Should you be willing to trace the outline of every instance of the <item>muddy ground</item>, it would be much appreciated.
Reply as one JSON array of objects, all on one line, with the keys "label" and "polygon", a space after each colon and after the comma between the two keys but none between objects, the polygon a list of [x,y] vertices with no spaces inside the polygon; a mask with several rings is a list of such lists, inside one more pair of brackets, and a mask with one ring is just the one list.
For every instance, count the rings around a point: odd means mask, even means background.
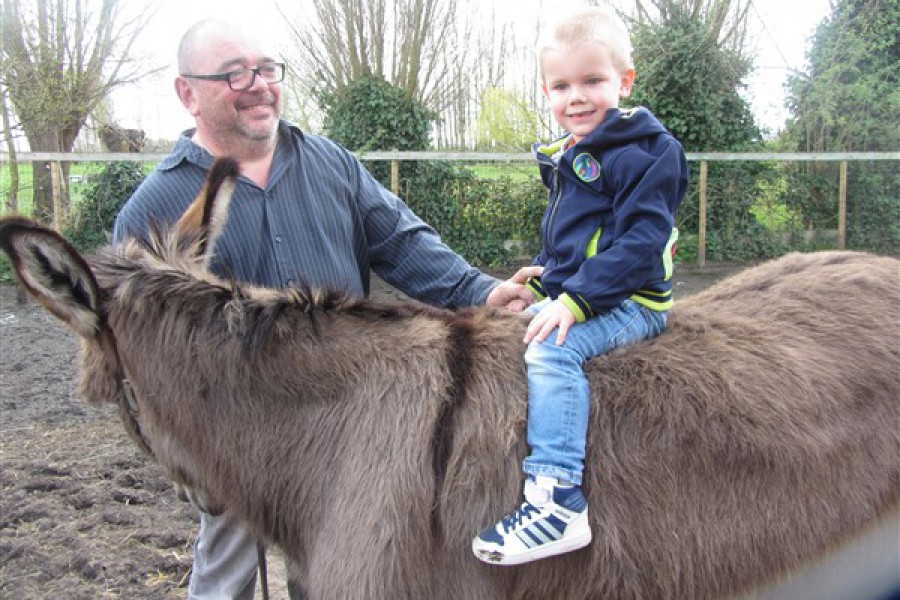
[{"label": "muddy ground", "polygon": [[[126,435],[112,407],[99,409],[88,406],[75,395],[78,342],[76,336],[34,303],[18,304],[15,286],[0,284],[0,537],[0,600],[46,599],[93,600],[109,598],[160,599],[185,598],[198,519],[190,506],[176,499],[172,487],[159,468],[139,452]],[[683,296],[703,288],[736,269],[710,268],[702,271],[683,269],[676,274],[676,294]],[[282,563],[276,555],[269,563],[273,599],[285,598]],[[374,293],[383,298],[397,298],[397,293],[378,283]]]}]

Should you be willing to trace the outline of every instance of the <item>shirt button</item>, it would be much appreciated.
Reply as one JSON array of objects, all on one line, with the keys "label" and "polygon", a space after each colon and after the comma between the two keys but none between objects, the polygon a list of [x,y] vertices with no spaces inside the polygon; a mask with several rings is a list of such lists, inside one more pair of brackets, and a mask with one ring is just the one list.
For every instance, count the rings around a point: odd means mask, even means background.
[{"label": "shirt button", "polygon": [[280,235],[276,235],[275,238],[276,243],[280,243],[282,242],[282,238]]}]

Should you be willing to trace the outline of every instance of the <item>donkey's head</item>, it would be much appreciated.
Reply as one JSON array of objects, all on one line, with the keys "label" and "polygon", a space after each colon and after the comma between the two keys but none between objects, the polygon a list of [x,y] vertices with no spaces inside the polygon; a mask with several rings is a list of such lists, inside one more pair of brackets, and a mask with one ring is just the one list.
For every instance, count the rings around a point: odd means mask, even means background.
[{"label": "donkey's head", "polygon": [[28,218],[17,216],[0,218],[0,247],[6,253],[21,284],[32,297],[81,337],[83,344],[80,395],[91,404],[111,402],[119,406],[122,419],[129,433],[142,449],[152,454],[151,449],[141,434],[137,405],[131,394],[127,374],[127,363],[119,354],[116,335],[108,324],[109,307],[123,295],[128,284],[128,276],[98,278],[96,271],[103,256],[141,264],[146,269],[189,269],[193,272],[204,272],[208,266],[213,247],[226,223],[229,203],[239,171],[236,161],[224,157],[215,162],[203,190],[174,227],[164,230],[155,227],[148,240],[127,240],[113,248],[100,248],[95,256],[85,258],[62,236]]}]

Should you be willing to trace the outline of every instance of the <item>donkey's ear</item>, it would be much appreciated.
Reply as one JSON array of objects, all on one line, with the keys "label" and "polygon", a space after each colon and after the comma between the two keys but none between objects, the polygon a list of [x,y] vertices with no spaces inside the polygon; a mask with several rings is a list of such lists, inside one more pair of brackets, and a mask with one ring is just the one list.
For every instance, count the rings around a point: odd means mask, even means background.
[{"label": "donkey's ear", "polygon": [[29,219],[21,217],[0,218],[0,248],[8,255],[13,269],[25,290],[50,312],[84,338],[94,338],[98,332],[101,320],[99,294],[97,281],[86,262],[74,247],[57,233]]},{"label": "donkey's ear", "polygon": [[176,226],[178,236],[199,236],[200,242],[197,253],[203,260],[203,265],[208,267],[215,243],[224,229],[227,222],[229,208],[236,181],[240,173],[238,162],[229,156],[215,159],[203,188],[198,196],[181,217]]}]

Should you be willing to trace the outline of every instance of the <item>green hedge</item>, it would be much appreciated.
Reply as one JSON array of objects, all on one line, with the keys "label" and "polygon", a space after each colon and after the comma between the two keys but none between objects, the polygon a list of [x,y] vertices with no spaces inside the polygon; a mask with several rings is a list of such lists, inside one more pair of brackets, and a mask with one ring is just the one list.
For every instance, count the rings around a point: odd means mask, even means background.
[{"label": "green hedge", "polygon": [[429,162],[416,164],[413,175],[401,180],[401,194],[412,210],[437,230],[447,244],[474,264],[483,267],[496,267],[515,264],[538,253],[540,239],[540,220],[547,201],[547,191],[536,176],[530,179],[506,177],[480,178],[470,169],[450,165],[446,163]]},{"label": "green hedge", "polygon": [[74,207],[64,234],[81,252],[91,251],[98,246],[108,242],[117,215],[126,201],[134,192],[143,180],[145,176],[141,163],[122,161],[107,164],[90,186],[84,196],[83,200]]}]

